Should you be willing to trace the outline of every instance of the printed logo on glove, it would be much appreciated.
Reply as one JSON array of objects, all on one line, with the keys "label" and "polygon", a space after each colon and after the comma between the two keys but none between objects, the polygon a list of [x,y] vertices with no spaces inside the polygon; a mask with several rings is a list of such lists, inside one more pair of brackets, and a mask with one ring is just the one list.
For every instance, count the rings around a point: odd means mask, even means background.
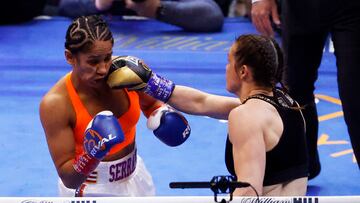
[{"label": "printed logo on glove", "polygon": [[136,57],[130,56],[120,56],[113,59],[112,64],[109,71],[107,79],[107,83],[109,87],[117,89],[122,88],[127,88],[128,90],[132,90],[143,91],[147,94],[153,97],[166,103],[169,99],[175,87],[174,82],[154,73],[142,60]]},{"label": "printed logo on glove", "polygon": [[169,146],[175,147],[180,145],[186,141],[190,135],[191,131],[190,125],[184,116],[169,105],[165,104],[157,109],[152,113],[148,119],[147,123],[147,127],[152,130],[154,134],[158,139],[164,143]]},{"label": "printed logo on glove", "polygon": [[141,90],[145,88],[151,76],[152,72],[150,68],[140,59],[132,56],[120,56],[113,59],[112,64],[109,71],[108,76],[107,82],[110,87],[118,89],[121,88],[127,88],[130,90]]},{"label": "printed logo on glove", "polygon": [[[107,143],[110,141],[115,139],[117,137],[111,134],[110,134],[103,138],[98,132],[92,129],[88,129],[85,133],[86,135],[84,139],[84,146],[85,150],[90,152],[90,155],[94,156],[98,154],[100,150],[101,151],[105,151],[106,150],[106,146],[105,143]],[[91,139],[88,138],[92,137],[91,138]]]},{"label": "printed logo on glove", "polygon": [[73,166],[75,171],[84,175],[87,176],[93,171],[94,171],[100,162],[106,155],[112,147],[124,141],[124,134],[118,121],[111,111],[102,111],[97,114],[89,123],[84,134],[84,139],[83,143],[84,153],[80,156],[75,159]]},{"label": "printed logo on glove", "polygon": [[84,140],[83,145],[85,151],[90,155],[100,160],[107,154],[114,145],[121,143],[124,139],[124,135],[120,126],[117,120],[110,111],[102,111],[95,116],[93,120],[89,123],[85,132]]}]

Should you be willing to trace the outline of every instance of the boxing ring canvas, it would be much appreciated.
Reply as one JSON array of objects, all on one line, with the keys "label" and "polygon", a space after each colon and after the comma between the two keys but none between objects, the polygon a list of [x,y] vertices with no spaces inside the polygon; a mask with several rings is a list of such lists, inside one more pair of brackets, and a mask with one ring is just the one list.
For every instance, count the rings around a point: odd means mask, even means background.
[{"label": "boxing ring canvas", "polygon": [[[64,57],[64,35],[71,20],[59,17],[48,19],[37,19],[30,22],[16,25],[0,26],[0,126],[2,134],[0,166],[0,196],[57,196],[57,174],[50,157],[39,118],[39,103],[42,97],[57,80],[72,69],[66,63]],[[211,93],[232,96],[225,90],[225,68],[228,49],[237,35],[248,33],[254,33],[255,29],[247,19],[226,19],[222,33],[187,33],[176,27],[152,20],[124,20],[112,18],[109,23],[115,37],[114,55],[133,55],[144,59],[154,71],[169,78],[177,84],[190,86]],[[173,148],[164,145],[152,135],[151,131],[146,129],[146,120],[142,114],[137,130],[137,148],[153,177],[159,196],[207,196],[213,193],[208,189],[169,189],[169,182],[180,181],[209,181],[214,175],[227,175],[224,159],[224,153],[227,129],[226,121],[203,117],[186,115],[192,128],[190,138],[181,146]],[[341,105],[337,91],[335,60],[333,54],[333,49],[330,41],[326,47],[316,87],[320,125],[318,142],[322,168],[321,174],[309,182],[308,195],[360,195],[360,172],[355,162],[341,109]]]}]

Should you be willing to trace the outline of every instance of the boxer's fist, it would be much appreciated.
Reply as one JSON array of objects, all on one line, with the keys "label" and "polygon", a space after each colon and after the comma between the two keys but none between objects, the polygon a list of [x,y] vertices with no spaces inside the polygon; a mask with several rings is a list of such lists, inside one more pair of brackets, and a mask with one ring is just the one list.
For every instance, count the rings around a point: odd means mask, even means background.
[{"label": "boxer's fist", "polygon": [[167,102],[171,95],[176,85],[171,81],[154,73],[141,59],[131,56],[121,56],[114,59],[110,68],[107,81],[108,85],[112,88],[127,88],[130,90],[142,90],[147,94],[155,98],[164,102]]},{"label": "boxer's fist", "polygon": [[120,56],[113,59],[112,64],[109,71],[107,82],[110,87],[115,89],[122,88],[126,88],[130,90],[140,90],[144,89],[147,85],[152,73],[151,69],[149,69],[143,61],[135,57],[129,56]]},{"label": "boxer's fist", "polygon": [[102,111],[95,116],[89,123],[85,132],[83,145],[84,149],[84,154],[79,157],[76,161],[74,165],[74,169],[78,172],[87,175],[93,171],[114,145],[118,144],[124,141],[124,134],[118,121],[113,115],[111,111]]},{"label": "boxer's fist", "polygon": [[174,109],[170,106],[165,104],[161,107],[155,110],[149,117],[147,123],[147,127],[153,131],[154,135],[164,143],[170,146],[176,146],[180,145],[186,141],[190,134],[191,130],[189,125],[185,117],[179,112]]},{"label": "boxer's fist", "polygon": [[108,111],[102,111],[96,115],[88,125],[85,134],[84,143],[83,141],[84,150],[90,155],[100,160],[102,160],[105,156],[110,150],[113,146],[124,141],[124,135],[116,117],[113,116],[112,112]]}]

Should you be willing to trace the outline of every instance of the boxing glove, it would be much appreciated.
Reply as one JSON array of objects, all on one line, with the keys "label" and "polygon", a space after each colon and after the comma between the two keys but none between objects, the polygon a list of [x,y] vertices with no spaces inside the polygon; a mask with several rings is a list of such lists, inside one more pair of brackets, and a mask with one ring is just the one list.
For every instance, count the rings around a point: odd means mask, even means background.
[{"label": "boxing glove", "polygon": [[87,176],[97,167],[100,162],[106,155],[114,145],[118,144],[124,141],[124,134],[118,121],[113,115],[111,111],[102,111],[95,116],[89,123],[84,134],[84,139],[83,143],[84,153],[79,157],[75,161],[74,165],[74,169],[79,173],[83,174]]},{"label": "boxing glove", "polygon": [[168,101],[176,85],[171,81],[154,73],[143,61],[138,58],[131,56],[119,56],[113,60],[108,75],[107,81],[108,85],[112,88],[127,88],[130,90],[139,90],[143,91],[147,94],[161,101],[166,102]]},{"label": "boxing glove", "polygon": [[186,141],[191,133],[191,129],[186,118],[182,114],[171,107],[171,106],[164,104],[159,108],[154,111],[149,117],[147,121],[147,127],[152,130],[155,136],[164,143],[169,146],[175,147],[180,145]]}]

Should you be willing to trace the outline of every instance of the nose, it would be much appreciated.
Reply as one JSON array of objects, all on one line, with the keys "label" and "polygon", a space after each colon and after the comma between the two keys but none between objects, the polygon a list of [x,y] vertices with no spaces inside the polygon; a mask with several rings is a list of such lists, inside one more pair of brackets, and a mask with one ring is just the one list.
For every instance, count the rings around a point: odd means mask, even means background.
[{"label": "nose", "polygon": [[231,64],[227,63],[225,68],[226,70],[227,72],[228,70],[230,66],[230,65]]},{"label": "nose", "polygon": [[108,74],[107,73],[109,64],[108,66],[108,63],[104,62],[100,62],[102,63],[99,63],[97,68],[96,70],[97,74],[102,75]]}]

